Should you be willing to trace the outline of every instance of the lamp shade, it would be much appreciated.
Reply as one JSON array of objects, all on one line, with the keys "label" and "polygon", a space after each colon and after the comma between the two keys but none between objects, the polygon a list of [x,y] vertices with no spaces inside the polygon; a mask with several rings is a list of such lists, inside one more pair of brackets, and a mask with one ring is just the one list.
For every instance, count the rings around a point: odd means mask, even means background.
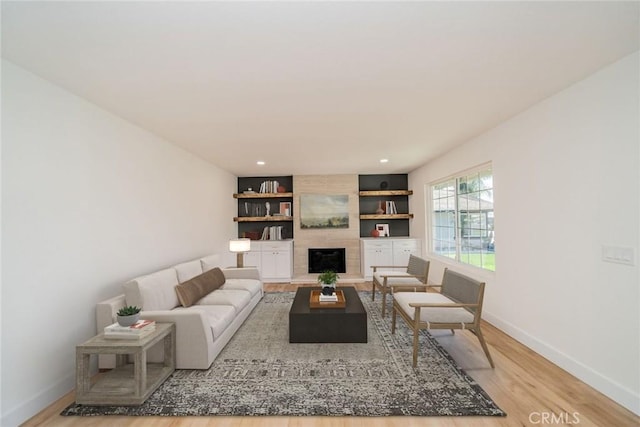
[{"label": "lamp shade", "polygon": [[249,252],[250,250],[250,239],[246,238],[242,238],[238,239],[230,240],[229,245],[229,250],[232,252],[236,253],[240,253]]}]

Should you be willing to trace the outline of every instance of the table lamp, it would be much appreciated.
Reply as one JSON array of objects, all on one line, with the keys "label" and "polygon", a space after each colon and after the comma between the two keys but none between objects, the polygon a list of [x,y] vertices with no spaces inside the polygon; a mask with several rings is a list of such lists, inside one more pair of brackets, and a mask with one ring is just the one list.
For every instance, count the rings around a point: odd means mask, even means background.
[{"label": "table lamp", "polygon": [[230,240],[229,245],[229,250],[232,252],[237,253],[237,268],[243,268],[243,257],[244,253],[250,251],[250,239],[246,238],[240,238],[238,239]]}]

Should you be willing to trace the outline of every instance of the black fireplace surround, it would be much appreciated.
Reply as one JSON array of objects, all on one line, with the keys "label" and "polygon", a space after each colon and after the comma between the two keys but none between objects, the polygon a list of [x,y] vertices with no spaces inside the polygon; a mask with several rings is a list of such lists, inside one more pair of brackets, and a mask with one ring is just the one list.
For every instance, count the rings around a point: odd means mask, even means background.
[{"label": "black fireplace surround", "polygon": [[308,273],[321,273],[328,270],[334,271],[338,273],[346,273],[345,248],[308,248]]}]

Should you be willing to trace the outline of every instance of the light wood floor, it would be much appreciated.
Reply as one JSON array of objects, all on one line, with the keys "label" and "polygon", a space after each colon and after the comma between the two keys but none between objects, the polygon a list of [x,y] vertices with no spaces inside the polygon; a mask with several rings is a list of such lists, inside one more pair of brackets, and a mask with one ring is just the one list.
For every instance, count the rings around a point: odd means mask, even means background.
[{"label": "light wood floor", "polygon": [[[541,426],[558,425],[611,427],[640,426],[640,418],[622,407],[490,325],[485,323],[482,329],[496,365],[496,369],[490,369],[476,338],[471,333],[459,331],[454,335],[444,331],[434,331],[440,343],[466,372],[471,376],[508,415],[507,417],[390,417],[370,418],[348,417],[121,417],[117,416],[99,417],[63,417],[58,415],[65,407],[75,401],[73,392],[68,394],[25,423],[24,426],[109,426],[198,427],[202,426],[233,427],[396,427],[437,426]],[[268,291],[293,291],[297,285],[269,284],[264,287]],[[370,290],[370,283],[355,284],[358,289]]]}]

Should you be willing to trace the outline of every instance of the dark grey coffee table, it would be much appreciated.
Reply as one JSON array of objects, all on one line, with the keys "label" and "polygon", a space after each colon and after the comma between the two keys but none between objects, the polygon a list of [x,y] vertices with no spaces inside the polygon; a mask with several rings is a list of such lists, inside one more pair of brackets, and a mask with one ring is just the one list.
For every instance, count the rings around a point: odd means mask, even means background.
[{"label": "dark grey coffee table", "polygon": [[289,313],[289,343],[367,343],[367,314],[357,292],[354,287],[338,287],[344,292],[346,303],[346,308],[311,308],[309,303],[311,291],[320,287],[302,287],[298,288]]}]

